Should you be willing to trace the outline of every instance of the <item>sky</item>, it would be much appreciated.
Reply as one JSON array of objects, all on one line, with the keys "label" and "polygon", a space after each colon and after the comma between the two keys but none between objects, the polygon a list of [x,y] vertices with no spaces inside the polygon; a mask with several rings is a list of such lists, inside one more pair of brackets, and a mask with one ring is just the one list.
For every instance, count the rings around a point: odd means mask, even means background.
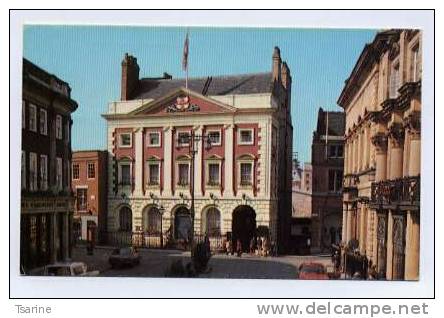
[{"label": "sky", "polygon": [[[293,29],[190,27],[189,32],[189,77],[196,77],[264,72],[271,71],[273,47],[279,46],[282,60],[287,62],[292,74],[292,93],[293,151],[298,153],[300,162],[311,162],[311,142],[319,108],[326,110],[341,111],[336,101],[365,44],[372,41],[377,30],[339,29]],[[81,26],[29,25],[24,28],[23,56],[44,69],[69,83],[72,89],[71,97],[78,102],[79,108],[73,113],[72,150],[106,149],[106,122],[100,115],[106,112],[108,103],[120,99],[121,60],[126,52],[137,57],[140,68],[140,77],[155,77],[167,72],[175,78],[183,78],[182,63],[183,45],[187,29],[183,27]]]}]

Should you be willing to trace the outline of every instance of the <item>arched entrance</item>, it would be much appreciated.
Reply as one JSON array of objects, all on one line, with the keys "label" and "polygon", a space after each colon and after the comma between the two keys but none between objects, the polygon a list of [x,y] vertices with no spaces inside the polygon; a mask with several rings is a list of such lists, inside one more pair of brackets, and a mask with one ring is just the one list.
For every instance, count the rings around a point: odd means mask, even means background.
[{"label": "arched entrance", "polygon": [[153,234],[158,235],[161,233],[161,225],[162,219],[161,221],[162,216],[159,210],[156,206],[149,206],[144,209],[142,215],[143,231],[149,234]]},{"label": "arched entrance", "polygon": [[123,232],[131,232],[132,230],[132,213],[131,209],[127,206],[123,206],[119,211],[119,230]]},{"label": "arched entrance", "polygon": [[191,221],[191,217],[189,209],[184,206],[181,206],[175,211],[174,216],[174,238],[177,240],[182,240],[186,242],[189,242],[191,235],[192,228]]},{"label": "arched entrance", "polygon": [[251,239],[255,236],[256,228],[256,214],[253,208],[249,206],[245,205],[241,205],[236,208],[233,212],[232,219],[232,236],[233,244],[236,244],[238,238],[241,242],[243,251],[248,251]]}]

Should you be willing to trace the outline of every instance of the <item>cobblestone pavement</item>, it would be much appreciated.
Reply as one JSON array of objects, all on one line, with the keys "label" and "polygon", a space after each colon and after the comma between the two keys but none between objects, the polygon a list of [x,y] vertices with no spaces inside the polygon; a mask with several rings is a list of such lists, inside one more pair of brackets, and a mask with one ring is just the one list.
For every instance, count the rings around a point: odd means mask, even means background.
[{"label": "cobblestone pavement", "polygon": [[[266,257],[262,257],[244,254],[240,258],[236,256],[220,254],[216,254],[210,259],[208,272],[198,276],[204,278],[246,278],[259,279],[263,278],[274,279],[295,279],[298,266],[303,262],[320,262],[328,267],[332,265],[329,255],[294,256]],[[112,247],[106,248],[102,247],[94,249],[94,255],[87,255],[85,247],[78,247],[73,249],[73,260],[86,262],[89,270],[100,270],[100,276],[115,277],[165,277],[165,272],[174,261],[182,259],[184,265],[190,261],[190,252],[186,252],[177,250],[166,250],[140,249],[141,261],[139,265],[132,268],[118,269],[112,269],[108,263],[108,258],[112,250]]]}]

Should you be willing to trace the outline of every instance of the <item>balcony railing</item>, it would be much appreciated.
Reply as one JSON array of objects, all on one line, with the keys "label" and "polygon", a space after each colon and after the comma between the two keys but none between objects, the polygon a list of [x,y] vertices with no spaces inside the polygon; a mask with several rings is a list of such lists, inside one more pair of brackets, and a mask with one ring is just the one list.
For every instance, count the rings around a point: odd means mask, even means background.
[{"label": "balcony railing", "polygon": [[419,205],[420,199],[420,177],[418,176],[416,177],[407,177],[393,180],[389,180],[372,183],[371,190],[371,204],[387,205],[400,204]]}]

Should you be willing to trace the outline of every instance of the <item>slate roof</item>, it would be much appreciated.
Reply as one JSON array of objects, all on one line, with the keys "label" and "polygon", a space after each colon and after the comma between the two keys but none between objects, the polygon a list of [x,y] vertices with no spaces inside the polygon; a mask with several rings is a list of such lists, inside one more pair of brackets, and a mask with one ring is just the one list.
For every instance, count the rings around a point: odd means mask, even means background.
[{"label": "slate roof", "polygon": [[325,111],[321,108],[319,111],[317,129],[317,133],[320,135],[325,135],[326,130],[327,116],[328,112],[328,134],[336,136],[343,136],[345,133],[345,112]]},{"label": "slate roof", "polygon": [[[220,95],[245,94],[264,93],[271,93],[272,89],[272,72],[249,74],[221,76],[213,76],[207,90],[206,94],[211,96]],[[185,87],[185,78],[175,79],[158,79],[142,78],[139,82],[137,87],[131,99],[156,99],[163,96],[169,92],[180,87]],[[208,77],[203,77],[199,78],[188,78],[188,88],[198,93],[202,93]]]}]

